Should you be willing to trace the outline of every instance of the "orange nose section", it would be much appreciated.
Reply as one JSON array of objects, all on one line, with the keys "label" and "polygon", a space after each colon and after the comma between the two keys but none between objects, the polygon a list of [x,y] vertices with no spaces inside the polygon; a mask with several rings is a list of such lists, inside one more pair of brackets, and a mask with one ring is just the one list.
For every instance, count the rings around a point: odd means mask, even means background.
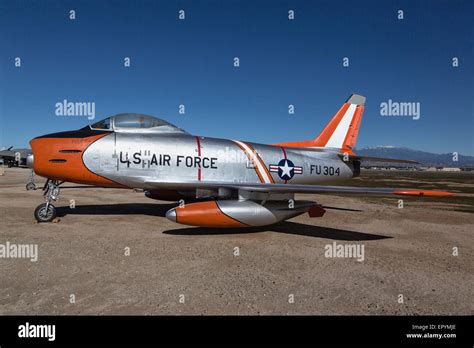
[{"label": "orange nose section", "polygon": [[95,174],[85,167],[83,160],[83,154],[92,143],[107,134],[98,134],[87,137],[60,137],[55,134],[53,135],[36,138],[30,141],[34,157],[34,163],[33,168],[36,174],[51,179],[62,181],[93,185],[108,186],[116,187],[120,185],[110,180]]}]

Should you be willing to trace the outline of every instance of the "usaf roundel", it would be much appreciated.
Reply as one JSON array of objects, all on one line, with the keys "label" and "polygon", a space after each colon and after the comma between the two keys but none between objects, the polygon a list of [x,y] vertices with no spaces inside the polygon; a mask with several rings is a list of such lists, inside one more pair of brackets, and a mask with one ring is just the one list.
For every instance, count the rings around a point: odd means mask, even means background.
[{"label": "usaf roundel", "polygon": [[296,174],[302,174],[303,170],[303,168],[299,166],[295,166],[293,162],[287,159],[283,159],[279,161],[278,165],[273,165],[272,163],[269,167],[270,172],[278,172],[279,177],[283,180],[290,180]]}]

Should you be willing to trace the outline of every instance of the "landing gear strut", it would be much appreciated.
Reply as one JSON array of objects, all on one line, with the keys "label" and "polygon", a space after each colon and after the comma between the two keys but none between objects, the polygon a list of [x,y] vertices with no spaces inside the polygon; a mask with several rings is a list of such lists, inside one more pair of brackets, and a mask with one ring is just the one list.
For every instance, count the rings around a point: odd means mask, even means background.
[{"label": "landing gear strut", "polygon": [[32,190],[36,190],[36,186],[34,182],[34,172],[35,171],[31,170],[30,175],[28,181],[26,185],[26,189],[27,191]]},{"label": "landing gear strut", "polygon": [[56,218],[57,214],[56,209],[51,202],[57,200],[60,193],[59,185],[63,183],[56,180],[52,180],[48,179],[43,188],[45,198],[47,202],[40,205],[35,209],[34,216],[38,222],[50,222]]}]

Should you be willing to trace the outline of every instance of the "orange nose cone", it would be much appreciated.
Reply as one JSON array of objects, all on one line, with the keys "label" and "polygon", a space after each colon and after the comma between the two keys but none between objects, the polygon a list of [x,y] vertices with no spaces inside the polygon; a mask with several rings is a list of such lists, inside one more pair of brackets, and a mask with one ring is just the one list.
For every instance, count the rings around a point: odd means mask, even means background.
[{"label": "orange nose cone", "polygon": [[92,143],[106,134],[98,134],[87,137],[68,137],[72,132],[67,132],[48,135],[32,139],[30,143],[33,153],[34,159],[33,168],[36,174],[48,178],[56,180],[84,184],[106,186],[120,187],[121,185],[93,173],[85,166],[82,158],[83,154]]},{"label": "orange nose cone", "polygon": [[36,174],[53,179],[62,180],[79,178],[81,173],[86,169],[82,161],[82,154],[85,148],[82,139],[40,137],[32,140],[30,142],[34,158],[33,168]]}]

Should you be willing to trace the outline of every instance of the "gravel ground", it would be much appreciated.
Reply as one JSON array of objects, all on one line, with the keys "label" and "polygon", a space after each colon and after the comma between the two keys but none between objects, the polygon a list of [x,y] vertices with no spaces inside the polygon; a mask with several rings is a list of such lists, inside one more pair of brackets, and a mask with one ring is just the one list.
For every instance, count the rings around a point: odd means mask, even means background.
[{"label": "gravel ground", "polygon": [[[0,243],[38,244],[38,259],[35,263],[28,259],[0,258],[0,314],[320,314],[379,314],[474,314],[473,214],[450,209],[449,203],[407,200],[403,209],[398,209],[396,200],[382,199],[378,202],[360,197],[348,197],[321,195],[300,195],[304,199],[314,199],[326,206],[345,209],[329,209],[323,218],[310,219],[306,214],[270,227],[246,230],[217,230],[184,226],[173,223],[162,216],[174,203],[149,200],[141,193],[128,190],[89,188],[64,188],[57,204],[61,217],[58,223],[36,224],[32,212],[43,200],[40,190],[27,192],[24,187],[29,170],[13,168],[0,177]],[[364,260],[353,257],[331,258],[325,256],[325,249],[335,244],[364,247]],[[76,209],[69,209],[70,199],[75,199]],[[453,256],[453,248],[457,248],[458,256]]]}]

